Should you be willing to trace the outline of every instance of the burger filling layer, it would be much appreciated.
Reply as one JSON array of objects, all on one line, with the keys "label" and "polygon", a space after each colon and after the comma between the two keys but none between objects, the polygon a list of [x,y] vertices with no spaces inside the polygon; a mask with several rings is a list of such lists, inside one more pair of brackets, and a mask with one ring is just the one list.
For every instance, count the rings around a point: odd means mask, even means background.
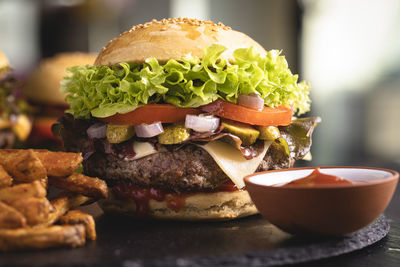
[{"label": "burger filling layer", "polygon": [[[242,165],[263,153],[256,166],[255,171],[261,171],[291,167],[295,160],[303,158],[309,151],[311,144],[311,132],[320,118],[316,117],[294,120],[290,126],[279,127],[280,135],[265,147],[265,141],[259,140],[250,145],[238,145],[231,140],[241,140],[233,134],[221,131],[212,133],[207,137],[197,138],[198,136],[191,134],[185,141],[178,144],[166,145],[160,143],[157,137],[149,138],[141,138],[134,136],[127,140],[120,143],[110,143],[107,136],[89,137],[88,129],[102,126],[95,120],[85,120],[75,119],[71,114],[65,114],[54,128],[62,138],[66,151],[83,152],[84,160],[83,164],[84,172],[88,175],[97,176],[106,180],[110,186],[120,183],[126,183],[144,188],[151,188],[161,189],[166,192],[207,192],[215,190],[230,181],[242,188],[243,184],[237,182],[227,170],[221,165],[216,157],[204,147],[211,142],[218,142],[231,147],[243,157]],[[138,143],[147,144],[146,148],[137,146]],[[234,168],[233,164],[228,168]],[[249,170],[249,174],[255,170]]]}]

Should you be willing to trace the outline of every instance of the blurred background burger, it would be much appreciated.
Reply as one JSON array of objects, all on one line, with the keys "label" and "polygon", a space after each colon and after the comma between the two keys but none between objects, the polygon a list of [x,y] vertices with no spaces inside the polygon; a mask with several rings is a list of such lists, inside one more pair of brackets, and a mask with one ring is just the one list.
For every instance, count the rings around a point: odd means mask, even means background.
[{"label": "blurred background burger", "polygon": [[28,105],[22,97],[20,89],[16,80],[11,73],[12,71],[7,58],[1,50],[0,53],[0,148],[9,148],[14,146],[18,140],[21,142],[26,140],[31,130],[31,121],[26,114],[29,109]]},{"label": "blurred background burger", "polygon": [[27,80],[24,90],[24,92],[32,108],[34,117],[32,131],[29,140],[30,144],[37,147],[56,147],[58,141],[51,131],[51,125],[56,122],[57,118],[63,114],[68,105],[65,100],[65,94],[60,92],[60,81],[67,73],[67,68],[72,66],[81,65],[93,64],[97,55],[78,52],[70,52],[68,53],[61,53],[49,58],[43,59]]}]

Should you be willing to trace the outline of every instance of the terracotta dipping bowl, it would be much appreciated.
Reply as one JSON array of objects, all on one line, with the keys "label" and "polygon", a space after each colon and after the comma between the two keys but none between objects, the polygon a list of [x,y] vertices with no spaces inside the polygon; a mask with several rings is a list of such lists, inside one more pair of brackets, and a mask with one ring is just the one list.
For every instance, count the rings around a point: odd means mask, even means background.
[{"label": "terracotta dipping bowl", "polygon": [[248,191],[254,203],[262,215],[273,224],[285,231],[294,234],[337,235],[344,235],[358,230],[370,224],[381,215],[388,205],[394,193],[399,177],[398,172],[392,170],[362,167],[321,167],[319,172],[341,177],[350,180],[353,184],[305,186],[297,187],[282,187],[282,185],[294,180],[308,176],[316,168],[297,168],[262,172],[247,176],[244,180]]}]

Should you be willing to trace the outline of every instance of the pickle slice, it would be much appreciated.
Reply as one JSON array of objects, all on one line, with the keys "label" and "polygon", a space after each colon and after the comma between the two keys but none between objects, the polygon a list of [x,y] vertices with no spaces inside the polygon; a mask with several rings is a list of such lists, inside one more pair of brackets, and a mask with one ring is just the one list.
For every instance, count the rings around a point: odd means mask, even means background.
[{"label": "pickle slice", "polygon": [[164,144],[178,144],[185,141],[189,139],[190,135],[190,129],[187,128],[181,123],[177,124],[174,124],[164,127],[164,132],[159,135],[158,134],[158,139],[159,143]]},{"label": "pickle slice", "polygon": [[112,143],[120,143],[128,140],[134,136],[135,134],[134,128],[133,126],[123,125],[116,125],[108,124],[107,127],[106,136],[109,142]]},{"label": "pickle slice", "polygon": [[260,134],[259,139],[264,140],[272,141],[280,137],[280,132],[278,128],[274,126],[258,126],[257,129],[259,130]]},{"label": "pickle slice", "polygon": [[247,146],[253,144],[254,144],[259,136],[260,132],[252,127],[250,125],[234,121],[229,121],[225,120],[221,122],[224,128],[224,131],[231,133],[237,136],[242,140],[242,145]]}]

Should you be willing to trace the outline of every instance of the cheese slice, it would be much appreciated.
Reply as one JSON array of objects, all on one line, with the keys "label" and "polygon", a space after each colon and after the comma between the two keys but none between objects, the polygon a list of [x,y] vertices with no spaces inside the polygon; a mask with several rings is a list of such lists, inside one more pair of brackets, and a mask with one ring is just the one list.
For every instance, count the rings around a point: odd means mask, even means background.
[{"label": "cheese slice", "polygon": [[302,159],[303,160],[307,161],[311,161],[312,159],[312,155],[310,150],[309,153],[308,151]]},{"label": "cheese slice", "polygon": [[265,141],[263,150],[258,156],[248,160],[245,159],[240,151],[236,148],[228,144],[218,140],[209,142],[205,145],[198,145],[208,152],[218,165],[224,172],[232,181],[238,188],[242,188],[245,186],[244,181],[244,177],[255,172],[258,167],[262,161],[272,141]]},{"label": "cheese slice", "polygon": [[134,160],[142,158],[152,154],[158,153],[158,152],[151,143],[147,142],[142,142],[134,141],[133,144],[133,150],[135,153],[135,155],[133,159],[131,160]]}]

